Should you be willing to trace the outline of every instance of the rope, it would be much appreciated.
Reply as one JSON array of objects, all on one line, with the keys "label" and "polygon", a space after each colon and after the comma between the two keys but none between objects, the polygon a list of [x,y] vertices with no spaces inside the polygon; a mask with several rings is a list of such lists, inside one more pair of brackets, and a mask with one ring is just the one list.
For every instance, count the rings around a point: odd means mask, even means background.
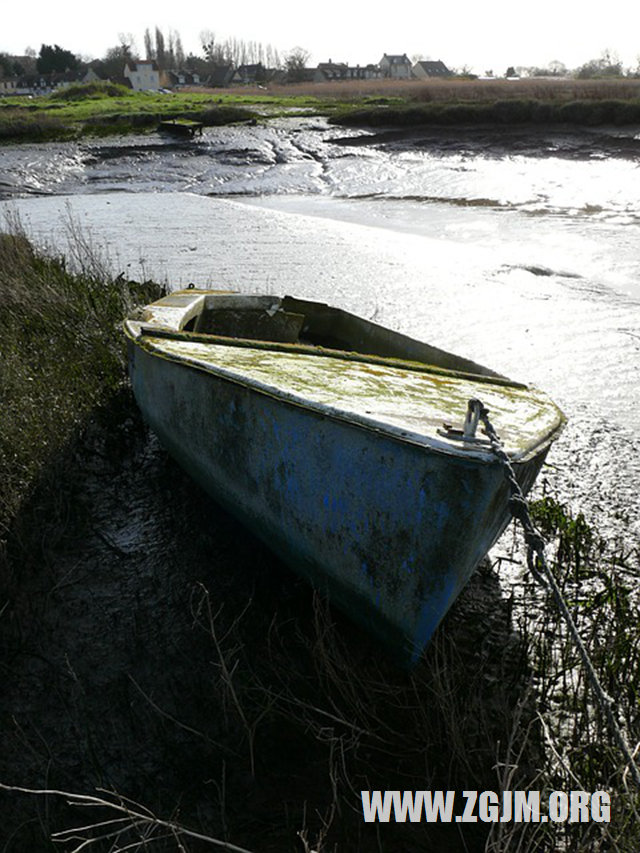
[{"label": "rope", "polygon": [[516,479],[513,467],[489,418],[489,411],[480,400],[474,399],[469,401],[469,408],[477,410],[486,435],[489,439],[492,451],[501,463],[510,490],[509,507],[512,516],[521,523],[527,548],[527,565],[532,574],[545,588],[550,589],[580,656],[588,679],[600,705],[606,716],[610,728],[625,759],[636,784],[640,787],[640,771],[623,731],[614,714],[612,698],[606,693],[600,682],[588,652],[581,638],[568,606],[547,561],[545,554],[545,540],[532,521],[528,504]]}]

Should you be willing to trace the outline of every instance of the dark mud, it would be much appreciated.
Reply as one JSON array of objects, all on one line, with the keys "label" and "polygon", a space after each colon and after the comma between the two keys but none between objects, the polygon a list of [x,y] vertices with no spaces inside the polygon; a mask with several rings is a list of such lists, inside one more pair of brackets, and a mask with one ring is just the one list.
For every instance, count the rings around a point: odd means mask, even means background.
[{"label": "dark mud", "polygon": [[[2,666],[0,783],[91,794],[98,788],[116,791],[192,828],[261,851],[301,850],[300,831],[311,841],[324,833],[342,851],[371,850],[378,832],[358,815],[360,788],[486,788],[495,785],[495,749],[507,740],[510,719],[522,697],[525,653],[521,638],[512,630],[509,603],[501,600],[498,579],[488,567],[480,571],[438,635],[413,679],[394,670],[361,632],[320,601],[267,550],[184,476],[141,422],[127,394],[112,411],[99,413],[53,470],[47,473],[16,521],[10,545],[9,601],[2,616]],[[92,821],[96,812],[68,808],[64,798],[0,792],[3,853],[48,850],[50,833]],[[437,827],[428,836],[441,851],[483,851],[487,827]],[[387,828],[382,849],[425,850],[425,826]],[[174,839],[152,849],[177,850]],[[106,842],[91,849],[112,849]]]},{"label": "dark mud", "polygon": [[491,157],[520,156],[536,158],[552,157],[571,160],[640,159],[640,127],[626,128],[579,128],[561,125],[515,127],[491,125],[481,126],[433,126],[418,128],[393,128],[381,131],[376,130],[362,135],[336,136],[326,141],[346,147],[373,146],[390,154],[416,150],[429,152],[437,156],[456,154],[472,157]]}]

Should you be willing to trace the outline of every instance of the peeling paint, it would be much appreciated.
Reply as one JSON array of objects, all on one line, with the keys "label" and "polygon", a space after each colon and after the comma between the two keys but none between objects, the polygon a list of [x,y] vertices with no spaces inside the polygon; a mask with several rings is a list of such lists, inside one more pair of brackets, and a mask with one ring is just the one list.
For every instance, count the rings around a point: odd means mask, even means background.
[{"label": "peeling paint", "polygon": [[534,389],[490,384],[453,376],[449,377],[390,366],[373,371],[365,364],[341,360],[330,356],[265,351],[248,347],[238,348],[151,337],[146,342],[157,352],[203,369],[210,370],[235,380],[304,405],[309,405],[348,417],[357,417],[383,429],[387,425],[410,436],[421,436],[455,449],[461,447],[452,440],[438,440],[438,430],[444,421],[462,424],[469,399],[480,398],[490,411],[492,419],[509,453],[522,456],[557,429],[563,419],[556,406],[541,392]]},{"label": "peeling paint", "polygon": [[468,397],[481,396],[513,452],[525,460],[514,463],[525,491],[532,483],[563,417],[544,395],[507,382],[431,371],[380,358],[373,369],[363,361],[334,354],[271,350],[246,343],[239,347],[147,333],[129,336],[133,390],[143,413],[173,455],[197,481],[289,563],[381,641],[403,665],[411,665],[478,564],[508,522],[507,487],[498,463],[486,450],[468,451],[434,433],[441,420],[464,416]]}]

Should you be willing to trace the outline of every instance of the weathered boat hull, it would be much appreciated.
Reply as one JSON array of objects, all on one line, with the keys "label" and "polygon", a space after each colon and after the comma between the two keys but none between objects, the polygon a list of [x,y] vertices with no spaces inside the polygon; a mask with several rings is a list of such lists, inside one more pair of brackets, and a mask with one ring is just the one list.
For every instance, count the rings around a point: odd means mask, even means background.
[{"label": "weathered boat hull", "polygon": [[173,135],[188,138],[192,138],[197,134],[202,134],[203,124],[199,122],[186,120],[168,120],[161,121],[158,127],[159,131],[170,133]]},{"label": "weathered boat hull", "polygon": [[[130,371],[134,393],[143,414],[168,450],[204,489],[266,542],[293,569],[302,574],[372,634],[405,666],[414,665],[442,618],[509,520],[507,486],[500,465],[415,444],[368,427],[328,416],[224,377],[152,353],[129,339]],[[533,482],[548,450],[548,442],[538,452],[514,466],[525,493]]]}]

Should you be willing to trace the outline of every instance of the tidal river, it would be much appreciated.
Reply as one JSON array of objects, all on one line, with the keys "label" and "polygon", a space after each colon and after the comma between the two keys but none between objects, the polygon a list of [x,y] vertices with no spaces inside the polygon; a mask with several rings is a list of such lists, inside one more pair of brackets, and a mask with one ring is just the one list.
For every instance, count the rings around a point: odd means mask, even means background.
[{"label": "tidal river", "polygon": [[179,142],[156,135],[63,144],[0,147],[0,206],[9,220],[18,217],[32,238],[72,254],[79,236],[117,271],[131,278],[160,278],[174,288],[192,283],[251,292],[289,293],[327,301],[541,387],[565,410],[569,425],[552,451],[544,476],[553,492],[575,511],[581,511],[607,535],[637,547],[640,520],[640,130],[573,133],[461,131],[375,134],[331,128],[320,120],[289,119],[262,126],[209,129],[197,141]]}]

